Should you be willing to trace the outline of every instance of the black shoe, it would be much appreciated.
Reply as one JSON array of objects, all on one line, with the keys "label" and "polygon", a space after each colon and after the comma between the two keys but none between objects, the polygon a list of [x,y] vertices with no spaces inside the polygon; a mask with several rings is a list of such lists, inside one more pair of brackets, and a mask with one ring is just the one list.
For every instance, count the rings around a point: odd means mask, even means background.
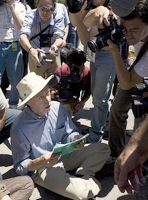
[{"label": "black shoe", "polygon": [[89,128],[85,128],[87,129],[83,129],[81,133],[83,135],[87,135],[85,134],[89,133]]},{"label": "black shoe", "polygon": [[108,139],[109,137],[109,131],[104,131],[103,135],[103,139]]}]

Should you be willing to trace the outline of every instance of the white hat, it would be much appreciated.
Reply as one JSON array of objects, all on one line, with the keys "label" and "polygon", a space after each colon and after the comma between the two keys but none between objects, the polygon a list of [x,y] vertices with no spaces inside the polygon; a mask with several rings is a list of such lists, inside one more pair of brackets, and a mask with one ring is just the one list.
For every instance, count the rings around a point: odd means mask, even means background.
[{"label": "white hat", "polygon": [[[53,82],[52,81],[54,77],[54,75],[52,75],[46,79],[45,79],[42,77],[33,72],[32,72],[28,74],[17,84],[17,87],[20,97],[22,100],[22,101],[18,106],[18,107],[22,107],[23,106],[32,98],[37,94],[49,83],[49,86],[53,85]],[[50,85],[50,81],[52,82]]]},{"label": "white hat", "polygon": [[138,0],[111,0],[111,7],[114,13],[120,17],[124,17],[129,15],[134,9],[136,5],[138,2]]}]

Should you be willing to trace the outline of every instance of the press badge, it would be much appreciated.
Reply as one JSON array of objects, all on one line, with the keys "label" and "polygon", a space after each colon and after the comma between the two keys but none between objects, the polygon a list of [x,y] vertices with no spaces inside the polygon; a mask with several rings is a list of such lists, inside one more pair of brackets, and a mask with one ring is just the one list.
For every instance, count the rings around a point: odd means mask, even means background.
[{"label": "press badge", "polygon": [[17,51],[17,42],[13,42],[12,45],[12,51]]}]

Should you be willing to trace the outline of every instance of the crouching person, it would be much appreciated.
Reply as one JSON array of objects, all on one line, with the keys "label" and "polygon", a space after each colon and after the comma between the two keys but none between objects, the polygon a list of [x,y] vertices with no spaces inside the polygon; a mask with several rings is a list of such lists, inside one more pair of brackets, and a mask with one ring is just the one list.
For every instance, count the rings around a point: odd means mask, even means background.
[{"label": "crouching person", "polygon": [[[101,143],[87,144],[86,146],[85,142],[79,144],[73,152],[62,156],[58,154],[52,154],[53,148],[56,143],[68,143],[83,137],[79,133],[71,118],[68,114],[63,105],[55,101],[51,101],[50,90],[49,88],[53,82],[52,79],[53,75],[45,79],[32,72],[27,75],[21,80],[17,86],[22,101],[20,106],[25,105],[26,106],[18,118],[14,122],[11,130],[12,150],[14,165],[16,172],[22,175],[26,174],[30,175],[36,184],[65,197],[72,199],[87,199],[92,198],[99,193],[101,187],[99,181],[95,179],[95,173],[101,169],[109,157],[110,153],[110,148],[105,144]],[[75,175],[70,175],[69,171],[75,169],[76,171]]]}]

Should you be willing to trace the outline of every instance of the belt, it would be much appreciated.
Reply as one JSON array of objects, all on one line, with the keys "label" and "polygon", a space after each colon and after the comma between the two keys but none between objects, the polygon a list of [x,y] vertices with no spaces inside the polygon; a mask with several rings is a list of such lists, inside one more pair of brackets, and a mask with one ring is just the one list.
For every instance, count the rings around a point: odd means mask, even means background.
[{"label": "belt", "polygon": [[15,41],[11,42],[0,42],[1,45],[7,45],[18,42],[19,41]]}]

